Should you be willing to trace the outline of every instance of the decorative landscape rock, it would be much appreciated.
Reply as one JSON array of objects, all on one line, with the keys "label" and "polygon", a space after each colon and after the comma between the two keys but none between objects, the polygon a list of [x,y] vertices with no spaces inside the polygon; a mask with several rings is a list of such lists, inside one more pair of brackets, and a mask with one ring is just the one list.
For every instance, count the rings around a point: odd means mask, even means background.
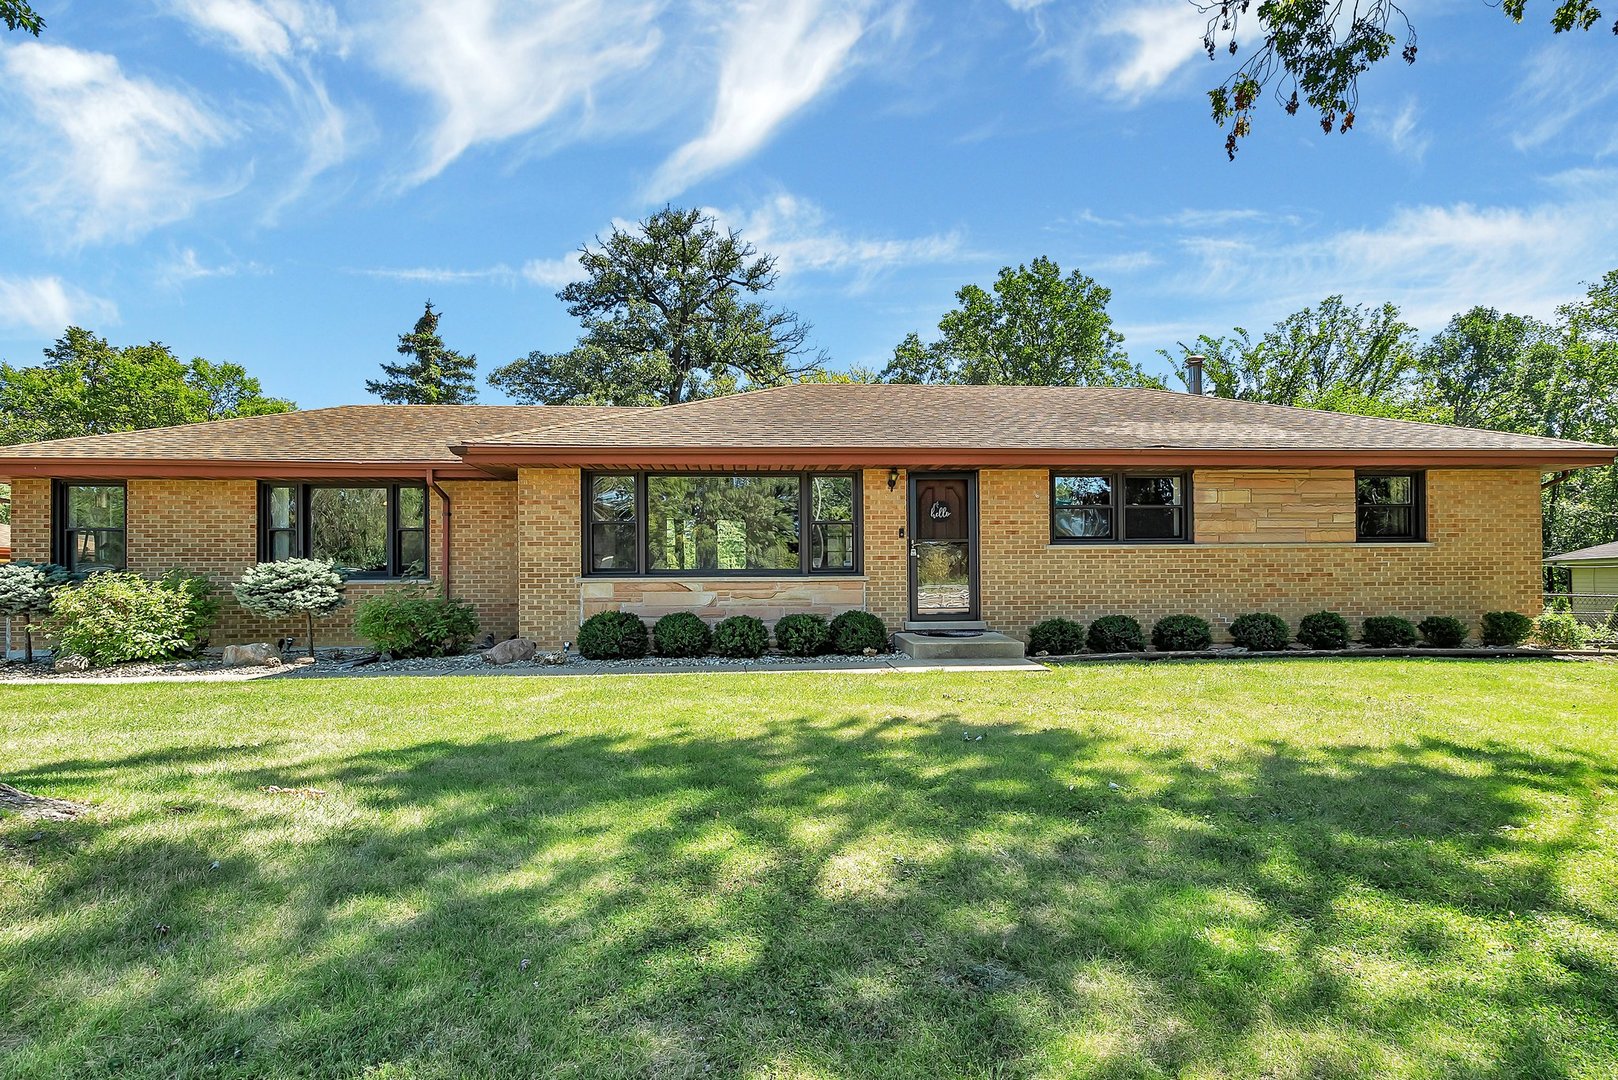
[{"label": "decorative landscape rock", "polygon": [[537,644],[531,640],[519,637],[500,642],[482,654],[484,661],[493,665],[503,665],[530,662],[537,653]]},{"label": "decorative landscape rock", "polygon": [[223,652],[222,664],[227,667],[260,666],[279,666],[282,662],[282,658],[274,646],[268,643],[254,643],[254,644],[226,646]]},{"label": "decorative landscape rock", "polygon": [[87,657],[69,655],[57,658],[52,665],[54,671],[62,673],[79,673],[88,671],[92,665]]}]

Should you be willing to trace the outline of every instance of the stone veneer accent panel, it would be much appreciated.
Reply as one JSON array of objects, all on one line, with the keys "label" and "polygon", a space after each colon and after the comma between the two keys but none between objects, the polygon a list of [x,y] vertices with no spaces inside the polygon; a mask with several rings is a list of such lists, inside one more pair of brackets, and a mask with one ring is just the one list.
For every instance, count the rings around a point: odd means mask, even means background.
[{"label": "stone veneer accent panel", "polygon": [[865,583],[860,577],[826,577],[702,578],[584,578],[581,584],[582,619],[601,611],[626,609],[651,622],[670,612],[691,611],[711,622],[733,615],[753,615],[771,626],[785,614],[801,612],[820,614],[829,618],[847,610],[865,607]]},{"label": "stone veneer accent panel", "polygon": [[1355,543],[1354,471],[1350,469],[1199,470],[1193,474],[1194,536],[1198,544],[1329,543]]},{"label": "stone veneer accent panel", "polygon": [[[980,474],[983,616],[994,627],[1020,636],[1042,618],[1058,615],[1087,621],[1112,612],[1132,615],[1146,625],[1165,615],[1183,612],[1208,618],[1220,637],[1233,617],[1249,611],[1271,611],[1295,623],[1305,614],[1328,607],[1355,621],[1372,614],[1399,614],[1416,620],[1431,614],[1454,615],[1476,628],[1481,613],[1492,609],[1536,613],[1540,603],[1540,473],[1533,469],[1479,470],[1456,469],[1427,472],[1428,542],[1421,544],[1360,544],[1349,541],[1261,544],[1253,542],[1181,545],[1050,545],[1048,515],[1049,490],[1046,470],[989,470]],[[1339,469],[1313,480],[1284,480],[1300,498],[1307,487],[1319,522],[1352,511],[1352,488],[1342,486]],[[1217,500],[1235,474],[1198,471],[1194,476],[1198,511],[1215,504],[1213,528],[1224,529],[1223,507],[1253,504]],[[1243,473],[1234,490],[1257,494],[1250,473]],[[1274,505],[1293,522],[1300,516],[1286,501]],[[1207,525],[1197,522],[1198,538]]]},{"label": "stone veneer accent panel", "polygon": [[[223,604],[213,641],[216,645],[303,635],[303,620],[267,620],[249,615],[235,604],[228,587],[257,559],[257,482],[252,480],[132,480],[127,483],[128,567],[135,572],[156,578],[177,567],[207,577],[217,585]],[[472,603],[479,613],[480,630],[503,638],[516,631],[515,554],[513,541],[516,511],[514,482],[454,481],[441,484],[452,499],[455,552],[454,595]],[[22,546],[16,557],[38,561],[50,558],[50,481],[30,479],[14,483],[14,519]],[[355,604],[364,597],[404,586],[387,582],[350,583],[346,606],[316,624],[317,643],[357,644],[353,626]],[[436,494],[429,492],[429,544],[433,579],[424,586],[437,589],[443,580],[441,563],[442,509]]]}]

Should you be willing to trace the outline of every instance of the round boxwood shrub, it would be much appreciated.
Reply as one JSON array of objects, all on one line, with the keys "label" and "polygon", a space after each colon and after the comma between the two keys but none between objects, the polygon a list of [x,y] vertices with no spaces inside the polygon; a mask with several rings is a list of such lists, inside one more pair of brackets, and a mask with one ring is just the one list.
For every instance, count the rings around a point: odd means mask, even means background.
[{"label": "round boxwood shrub", "polygon": [[1057,656],[1077,654],[1084,646],[1085,630],[1083,624],[1067,619],[1058,617],[1042,621],[1031,628],[1029,634],[1029,650],[1035,654],[1044,653]]},{"label": "round boxwood shrub", "polygon": [[707,623],[693,612],[676,612],[661,616],[652,628],[652,640],[657,656],[679,658],[701,657],[708,654],[712,641],[712,632]]},{"label": "round boxwood shrub", "polygon": [[1322,611],[1304,617],[1298,625],[1297,640],[1309,648],[1317,650],[1337,650],[1346,648],[1350,640],[1350,627],[1346,619],[1334,612]]},{"label": "round boxwood shrub", "polygon": [[1525,641],[1533,629],[1533,620],[1527,616],[1515,611],[1498,611],[1485,613],[1482,618],[1481,639],[1484,645],[1514,647]]},{"label": "round boxwood shrub", "polygon": [[1103,616],[1090,624],[1085,642],[1091,651],[1105,653],[1143,651],[1146,646],[1145,635],[1138,621],[1131,617],[1123,615]]},{"label": "round boxwood shrub", "polygon": [[591,616],[580,626],[577,643],[580,655],[587,659],[598,660],[639,659],[645,657],[648,651],[648,634],[644,622],[632,613],[620,611],[605,611]]},{"label": "round boxwood shrub", "polygon": [[1196,616],[1183,614],[1168,616],[1157,621],[1152,630],[1152,643],[1155,648],[1165,651],[1193,651],[1206,649],[1212,644],[1211,627],[1207,621]]},{"label": "round boxwood shrub", "polygon": [[1417,628],[1408,620],[1397,616],[1374,616],[1366,618],[1362,624],[1362,640],[1369,646],[1375,648],[1402,648],[1414,645],[1418,638]]},{"label": "round boxwood shrub", "polygon": [[831,646],[834,651],[846,655],[862,655],[866,649],[873,649],[879,652],[886,650],[888,634],[884,622],[878,617],[862,610],[849,610],[835,617],[829,627]]},{"label": "round boxwood shrub", "polygon": [[734,658],[756,658],[762,656],[768,646],[769,634],[763,622],[756,617],[748,615],[737,615],[723,619],[715,625],[712,631],[712,650],[718,656]]},{"label": "round boxwood shrub", "polygon": [[1238,617],[1230,624],[1230,633],[1235,644],[1253,651],[1277,651],[1285,648],[1290,638],[1290,629],[1286,621],[1277,615],[1266,613],[1250,613]]},{"label": "round boxwood shrub", "polygon": [[1458,619],[1444,616],[1431,616],[1421,621],[1417,627],[1422,637],[1429,645],[1440,648],[1457,648],[1463,645],[1467,636],[1467,626]]},{"label": "round boxwood shrub", "polygon": [[793,613],[783,617],[775,624],[775,637],[780,650],[787,655],[803,657],[818,655],[826,650],[830,643],[830,630],[824,617],[810,613]]}]

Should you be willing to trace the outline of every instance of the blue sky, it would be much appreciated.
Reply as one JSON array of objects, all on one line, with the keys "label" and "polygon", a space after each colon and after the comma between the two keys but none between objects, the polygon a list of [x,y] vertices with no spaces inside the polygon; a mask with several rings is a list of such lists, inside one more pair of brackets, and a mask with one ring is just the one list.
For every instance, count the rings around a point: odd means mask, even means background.
[{"label": "blue sky", "polygon": [[931,332],[958,287],[1044,253],[1113,289],[1112,311],[1134,359],[1162,372],[1156,349],[1240,324],[1254,329],[1335,291],[1361,303],[1397,302],[1428,333],[1474,302],[1544,316],[1618,262],[1618,48],[1610,33],[1552,37],[1542,1],[1520,27],[1480,0],[1411,0],[1422,51],[1413,70],[1398,63],[1367,78],[1356,132],[1325,137],[1311,121],[1268,111],[1232,165],[1202,95],[1227,69],[1197,52],[1203,19],[1182,0],[772,0],[753,4],[684,0],[128,0],[44,0],[45,37],[0,34],[0,358],[27,364],[72,321],[123,343],[161,339],[182,355],[243,362],[273,391],[309,407],[365,400],[363,387],[429,298],[443,309],[445,339],[489,368],[530,351],[568,347],[577,331],[553,293],[575,272],[571,252],[595,234],[671,202],[707,207],[782,262],[777,301],[805,315],[834,364],[880,366],[906,331]]}]

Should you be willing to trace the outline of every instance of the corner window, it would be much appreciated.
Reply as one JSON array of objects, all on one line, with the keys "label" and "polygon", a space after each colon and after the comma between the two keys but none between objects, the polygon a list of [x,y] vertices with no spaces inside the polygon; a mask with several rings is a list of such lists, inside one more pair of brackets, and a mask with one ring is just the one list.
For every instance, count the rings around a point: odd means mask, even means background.
[{"label": "corner window", "polygon": [[125,569],[127,561],[126,526],[126,487],[120,483],[84,483],[62,482],[55,486],[53,514],[55,525],[55,561],[75,572]]},{"label": "corner window", "polygon": [[1356,475],[1356,527],[1358,541],[1421,541],[1424,537],[1424,473],[1373,473],[1361,472]]},{"label": "corner window", "polygon": [[626,474],[586,474],[584,495],[585,573],[608,575],[647,574],[761,574],[856,573],[858,562],[856,478],[842,474],[763,473],[759,474],[678,473]]},{"label": "corner window", "polygon": [[1189,539],[1188,502],[1189,477],[1184,473],[1140,473],[1132,471],[1098,471],[1087,473],[1053,473],[1051,479],[1051,541],[1055,543],[1135,542],[1184,542]]},{"label": "corner window", "polygon": [[341,485],[317,484],[262,484],[259,505],[259,556],[262,561],[308,558],[332,563],[347,579],[423,578],[427,576],[427,504],[424,484]]}]

